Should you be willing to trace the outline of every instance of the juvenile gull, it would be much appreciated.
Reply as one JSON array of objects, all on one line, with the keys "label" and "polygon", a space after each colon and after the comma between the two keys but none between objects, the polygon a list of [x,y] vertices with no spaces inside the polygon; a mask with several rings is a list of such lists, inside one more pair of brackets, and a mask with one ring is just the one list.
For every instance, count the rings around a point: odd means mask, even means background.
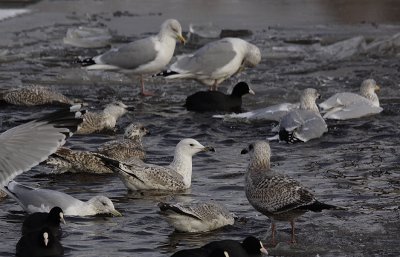
[{"label": "juvenile gull", "polygon": [[202,247],[203,249],[207,249],[208,251],[212,251],[216,249],[223,249],[228,252],[230,257],[245,257],[249,256],[254,257],[258,256],[267,255],[268,253],[260,240],[253,236],[248,236],[241,242],[234,240],[224,240],[214,241],[207,244]]},{"label": "juvenile gull", "polygon": [[57,206],[51,209],[50,212],[36,212],[26,217],[23,223],[22,230],[22,234],[24,235],[31,232],[43,229],[45,226],[51,231],[53,235],[59,238],[62,232],[60,225],[61,222],[65,224],[64,215],[62,209]]},{"label": "juvenile gull", "polygon": [[141,90],[142,95],[152,95],[144,90],[143,75],[150,74],[154,74],[161,71],[170,61],[174,52],[176,44],[176,40],[180,40],[184,44],[185,40],[182,35],[182,29],[180,23],[174,19],[167,19],[161,26],[161,30],[157,35],[135,41],[117,48],[112,49],[101,55],[81,61],[83,66],[87,66],[87,70],[95,70],[99,69],[104,70],[119,70],[128,74],[140,76]]},{"label": "juvenile gull", "polygon": [[116,172],[118,173],[121,179],[127,188],[131,190],[150,190],[154,189],[159,190],[177,191],[186,189],[191,186],[192,166],[192,156],[195,154],[200,152],[215,151],[213,147],[206,147],[202,145],[197,141],[193,139],[183,139],[176,145],[174,158],[169,166],[161,166],[138,162],[132,163],[130,164],[111,159],[105,156],[99,155],[108,166]]},{"label": "juvenile gull", "polygon": [[258,47],[239,38],[225,38],[207,44],[193,53],[188,55],[182,56],[174,63],[170,67],[168,71],[165,71],[159,74],[169,79],[194,79],[208,86],[210,90],[217,90],[218,85],[231,76],[242,71],[246,67],[255,67],[261,60],[261,53]]},{"label": "juvenile gull", "polygon": [[0,134],[0,187],[5,185],[15,177],[23,172],[28,170],[45,160],[61,146],[65,143],[66,139],[72,135],[77,130],[82,121],[81,112],[77,111],[63,110],[47,115],[42,118],[28,122],[10,129]]},{"label": "juvenile gull", "polygon": [[255,94],[253,90],[249,86],[246,82],[240,82],[235,85],[231,94],[227,95],[221,92],[217,91],[201,91],[191,95],[186,98],[185,107],[190,111],[204,112],[211,111],[218,111],[237,112],[241,111],[242,100],[242,96],[246,94]]},{"label": "juvenile gull", "polygon": [[117,120],[124,115],[127,111],[132,110],[132,107],[129,107],[119,101],[116,101],[106,105],[105,109],[101,112],[87,112],[83,115],[84,120],[76,134],[87,134],[99,132],[106,130],[114,130]]},{"label": "juvenile gull", "polygon": [[48,228],[42,228],[41,230],[32,232],[22,236],[18,242],[16,246],[16,257],[56,257],[63,256],[64,250],[62,246],[56,237],[52,233]]},{"label": "juvenile gull", "polygon": [[166,219],[177,231],[186,232],[205,232],[217,229],[224,226],[234,224],[234,217],[223,205],[212,202],[208,203],[202,203],[191,205],[184,205],[179,203],[175,204],[161,203],[157,204],[161,211],[161,213]]},{"label": "juvenile gull", "polygon": [[142,142],[142,138],[150,132],[141,123],[135,124],[132,123],[125,129],[124,138],[120,140],[115,140],[107,142],[102,145],[98,147],[97,152],[119,161],[126,161],[132,158],[137,158],[143,160],[146,155]]},{"label": "juvenile gull", "polygon": [[375,80],[371,79],[367,79],[362,82],[360,89],[360,95],[353,93],[346,92],[342,93],[338,93],[332,96],[325,101],[319,104],[322,113],[325,113],[323,118],[328,119],[332,119],[343,120],[352,119],[379,113],[383,110],[380,106],[378,97],[376,93],[380,88],[377,84]]},{"label": "juvenile gull", "polygon": [[62,94],[45,87],[39,86],[30,86],[21,88],[9,90],[0,93],[0,100],[1,100],[9,104],[25,106],[33,106],[50,104],[69,105],[73,105],[74,101],[68,98]]},{"label": "juvenile gull", "polygon": [[313,194],[299,183],[290,177],[282,175],[270,168],[270,161],[271,151],[268,141],[257,141],[241,151],[242,154],[250,153],[250,162],[245,175],[245,190],[246,196],[250,204],[258,211],[270,218],[272,222],[272,240],[275,245],[275,221],[290,221],[292,230],[291,242],[295,244],[295,219],[306,212],[309,211],[319,212],[325,209],[337,209],[337,207],[332,205],[322,203],[316,200]]},{"label": "juvenile gull", "polygon": [[279,104],[242,113],[234,113],[222,115],[213,115],[212,118],[219,118],[226,122],[242,122],[246,123],[266,121],[279,121],[290,111],[294,109],[299,109],[299,103],[283,103]]},{"label": "juvenile gull", "polygon": [[319,112],[318,108],[315,102],[320,96],[316,90],[312,88],[306,88],[302,93],[300,97],[300,108],[292,110],[281,119],[279,126],[279,140],[288,142],[289,143],[300,142],[298,141],[306,142],[312,139],[321,137],[324,133],[328,131],[325,121],[321,116]]},{"label": "juvenile gull", "polygon": [[5,188],[10,197],[14,198],[25,211],[29,213],[38,212],[49,212],[51,208],[57,206],[61,208],[65,216],[91,216],[101,214],[110,214],[114,216],[123,216],[115,209],[111,200],[104,196],[98,195],[85,202],[77,199],[67,194],[53,190],[36,188],[32,188],[18,183],[12,180]]}]

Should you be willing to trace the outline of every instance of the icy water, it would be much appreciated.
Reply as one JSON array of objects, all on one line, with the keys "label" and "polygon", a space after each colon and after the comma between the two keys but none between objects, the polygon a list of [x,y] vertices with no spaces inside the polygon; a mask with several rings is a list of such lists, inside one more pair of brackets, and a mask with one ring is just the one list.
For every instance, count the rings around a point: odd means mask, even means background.
[{"label": "icy water", "polygon": [[[144,139],[149,163],[168,164],[171,160],[174,147],[181,138],[189,137],[216,148],[216,153],[196,155],[193,160],[192,188],[186,192],[174,194],[134,193],[128,191],[117,176],[61,175],[44,175],[50,171],[41,165],[15,179],[28,185],[59,190],[85,200],[97,194],[104,194],[111,198],[124,217],[68,218],[62,241],[67,256],[140,256],[147,257],[168,256],[180,249],[200,246],[212,240],[223,239],[242,239],[249,234],[259,237],[267,246],[271,255],[296,256],[398,256],[400,252],[399,236],[400,232],[400,174],[399,140],[400,130],[400,76],[399,47],[347,56],[327,51],[326,45],[357,36],[363,36],[367,44],[375,40],[389,38],[400,31],[399,3],[395,1],[364,1],[361,8],[358,1],[334,1],[296,1],[296,3],[272,1],[113,1],[81,1],[41,1],[29,6],[30,13],[0,22],[0,88],[5,89],[32,84],[48,86],[73,98],[78,98],[88,102],[93,109],[98,109],[115,98],[135,107],[135,111],[123,117],[118,123],[119,131],[117,135],[74,136],[66,144],[75,149],[95,149],[98,144],[118,137],[126,125],[133,121],[145,124],[152,133]],[[236,30],[245,28],[244,38],[260,47],[264,56],[260,65],[221,84],[222,91],[241,80],[249,81],[257,96],[244,96],[243,107],[250,110],[282,102],[296,102],[300,91],[307,87],[316,87],[324,99],[339,91],[357,91],[362,80],[372,77],[381,85],[380,100],[384,110],[380,115],[349,121],[328,121],[329,131],[321,138],[306,143],[293,145],[271,142],[273,166],[312,189],[319,200],[348,208],[348,211],[331,211],[305,214],[297,220],[297,245],[290,247],[287,243],[290,239],[290,226],[286,223],[278,223],[277,239],[280,244],[276,247],[270,247],[270,221],[251,207],[244,194],[244,174],[249,158],[239,153],[247,144],[274,135],[270,131],[274,123],[234,124],[212,119],[210,114],[199,114],[186,111],[182,106],[187,95],[206,88],[196,82],[188,81],[166,82],[162,79],[147,79],[147,88],[156,92],[158,96],[147,98],[138,97],[138,85],[119,73],[87,73],[72,62],[78,56],[94,56],[107,48],[86,50],[65,45],[61,42],[68,28],[84,25],[110,28],[114,36],[113,44],[119,44],[157,32],[160,22],[171,17],[178,18],[186,31],[190,22],[205,22],[210,21],[224,29]],[[161,201],[207,201],[211,199],[225,205],[241,219],[233,225],[213,232],[199,234],[176,233],[158,214],[157,203]],[[25,214],[13,199],[0,200],[0,256],[13,256]],[[1,130],[16,126],[19,120],[39,116],[44,112],[52,111],[51,107],[23,108],[0,106]],[[179,46],[177,52],[188,52],[201,46],[202,42],[189,42],[186,47]]]}]

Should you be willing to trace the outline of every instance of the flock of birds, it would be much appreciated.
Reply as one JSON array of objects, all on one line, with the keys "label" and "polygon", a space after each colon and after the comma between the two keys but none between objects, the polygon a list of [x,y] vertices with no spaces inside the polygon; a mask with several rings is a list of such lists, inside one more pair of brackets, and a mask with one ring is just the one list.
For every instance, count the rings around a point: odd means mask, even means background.
[{"label": "flock of birds", "polygon": [[[141,124],[133,123],[126,127],[123,137],[100,145],[96,151],[79,151],[62,146],[73,133],[84,134],[99,133],[105,130],[114,130],[118,119],[133,108],[119,101],[108,104],[102,112],[92,112],[84,110],[72,100],[58,93],[42,87],[35,86],[3,92],[0,99],[6,103],[27,106],[58,103],[72,107],[56,112],[7,130],[0,135],[0,180],[2,189],[30,214],[23,223],[22,236],[16,247],[16,256],[63,256],[64,250],[59,241],[62,233],[59,223],[65,223],[64,216],[88,216],[102,214],[121,216],[109,198],[99,195],[85,202],[59,191],[31,187],[12,181],[15,177],[41,163],[52,166],[58,172],[83,172],[97,174],[116,173],[128,190],[150,190],[181,191],[191,187],[192,167],[192,158],[196,153],[216,151],[213,147],[203,145],[195,139],[185,138],[176,145],[173,161],[164,167],[145,162],[146,153],[142,141],[148,130]],[[247,67],[255,67],[261,60],[261,53],[258,47],[239,38],[224,38],[208,44],[191,54],[178,57],[177,61],[166,68],[173,56],[176,41],[185,42],[179,22],[173,19],[165,21],[157,35],[139,40],[108,51],[98,56],[81,60],[82,65],[88,69],[115,70],[140,77],[142,95],[153,95],[144,89],[143,76],[155,74],[170,79],[194,79],[209,87],[209,91],[195,93],[187,98],[185,105],[188,110],[203,112],[224,112],[228,114],[213,116],[229,122],[238,121],[250,122],[263,120],[278,121],[279,125],[274,129],[277,133],[276,139],[290,143],[303,142],[322,136],[327,130],[325,119],[351,119],[382,112],[376,92],[380,88],[373,79],[367,79],[362,83],[360,95],[352,93],[338,93],[317,106],[316,101],[321,96],[314,88],[307,88],[302,92],[299,103],[284,103],[240,114],[243,94],[255,94],[246,82],[237,83],[230,96],[217,91],[218,84]],[[272,244],[275,244],[275,221],[289,221],[292,227],[291,243],[295,243],[295,219],[308,211],[320,212],[325,209],[337,210],[342,208],[318,201],[312,192],[293,179],[274,170],[270,164],[271,150],[267,140],[260,140],[248,145],[241,153],[250,155],[250,161],[245,176],[245,193],[250,204],[258,211],[272,220]],[[188,205],[180,203],[162,203],[158,205],[161,215],[179,232],[206,232],[235,223],[235,216],[219,203],[211,202]],[[200,248],[177,251],[173,256],[233,257],[260,256],[268,253],[260,240],[250,235],[241,242],[231,240],[214,241]]]}]

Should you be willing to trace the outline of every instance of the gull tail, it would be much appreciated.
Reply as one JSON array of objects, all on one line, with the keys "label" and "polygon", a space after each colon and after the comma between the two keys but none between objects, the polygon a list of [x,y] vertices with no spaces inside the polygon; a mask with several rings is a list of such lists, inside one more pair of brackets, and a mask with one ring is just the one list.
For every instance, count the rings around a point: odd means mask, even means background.
[{"label": "gull tail", "polygon": [[121,170],[120,166],[120,162],[117,160],[111,158],[99,153],[93,153],[96,157],[100,158],[104,165],[112,170],[113,172],[117,172]]},{"label": "gull tail", "polygon": [[159,73],[153,75],[152,77],[168,77],[173,75],[180,74],[177,72],[169,70],[164,70],[166,71],[163,71]]},{"label": "gull tail", "polygon": [[321,212],[321,211],[326,209],[327,210],[346,210],[345,208],[332,205],[323,203],[318,201],[315,201],[315,202],[309,205],[303,206],[302,209],[305,208],[303,209],[309,210],[315,212]]},{"label": "gull tail", "polygon": [[76,63],[82,64],[80,65],[83,67],[90,66],[96,64],[96,62],[92,59],[94,58],[91,57],[82,59],[78,58],[76,59]]}]

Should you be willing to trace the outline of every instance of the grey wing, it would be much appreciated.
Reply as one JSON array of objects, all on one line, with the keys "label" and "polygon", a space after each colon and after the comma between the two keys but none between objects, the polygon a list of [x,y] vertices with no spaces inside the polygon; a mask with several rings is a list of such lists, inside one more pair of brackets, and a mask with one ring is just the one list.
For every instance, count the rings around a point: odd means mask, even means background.
[{"label": "grey wing", "polygon": [[206,220],[211,220],[217,218],[221,215],[227,218],[232,218],[233,216],[223,205],[211,202],[209,203],[204,203],[198,204],[190,208],[192,212],[203,220],[208,221]]},{"label": "grey wing", "polygon": [[281,129],[285,129],[287,131],[293,131],[299,128],[304,122],[303,116],[301,115],[300,114],[299,110],[293,110],[295,111],[291,111],[284,116],[281,120],[279,126]]},{"label": "grey wing", "polygon": [[76,129],[83,119],[77,119],[74,112],[64,111],[51,114],[41,119],[32,121],[18,126],[8,130],[0,135],[0,184],[4,185],[18,175],[45,160],[61,146],[65,143],[66,138],[70,136]]},{"label": "grey wing", "polygon": [[298,208],[299,207],[311,204],[315,201],[314,195],[296,181],[289,177],[278,175],[267,175],[263,174],[252,181],[253,185],[253,192],[251,193],[251,197],[253,204],[256,203],[256,207],[262,210],[266,210],[271,213],[277,214]]},{"label": "grey wing", "polygon": [[234,59],[237,54],[233,48],[232,44],[227,41],[217,41],[208,44],[191,55],[186,56],[181,58],[171,66],[171,70],[175,71],[179,73],[183,73],[188,72],[196,74],[211,74],[229,63]]},{"label": "grey wing", "polygon": [[148,63],[156,59],[158,52],[155,47],[155,44],[152,38],[146,38],[140,40],[129,43],[118,48],[112,49],[102,55],[95,58],[96,63],[98,61],[103,64],[113,65],[122,69],[135,69],[140,66]]},{"label": "grey wing", "polygon": [[369,115],[380,113],[383,109],[382,107],[375,106],[370,102],[357,102],[350,105],[328,112],[323,116],[325,117],[323,118],[344,120],[358,118]]},{"label": "grey wing", "polygon": [[356,102],[364,102],[369,100],[365,98],[360,95],[353,93],[346,92],[342,93],[338,93],[332,96],[323,102],[318,105],[325,111],[329,110],[329,109],[337,107],[350,105]]},{"label": "grey wing", "polygon": [[303,122],[302,122],[301,126],[299,126],[295,132],[296,137],[304,142],[306,142],[311,139],[321,137],[324,133],[328,131],[327,125],[325,121],[320,115],[310,111],[299,110],[299,114],[300,114]]},{"label": "grey wing", "polygon": [[253,111],[253,115],[248,119],[251,120],[266,120],[279,121],[290,111],[294,109],[297,109],[299,105],[298,104],[284,103],[272,106]]}]

